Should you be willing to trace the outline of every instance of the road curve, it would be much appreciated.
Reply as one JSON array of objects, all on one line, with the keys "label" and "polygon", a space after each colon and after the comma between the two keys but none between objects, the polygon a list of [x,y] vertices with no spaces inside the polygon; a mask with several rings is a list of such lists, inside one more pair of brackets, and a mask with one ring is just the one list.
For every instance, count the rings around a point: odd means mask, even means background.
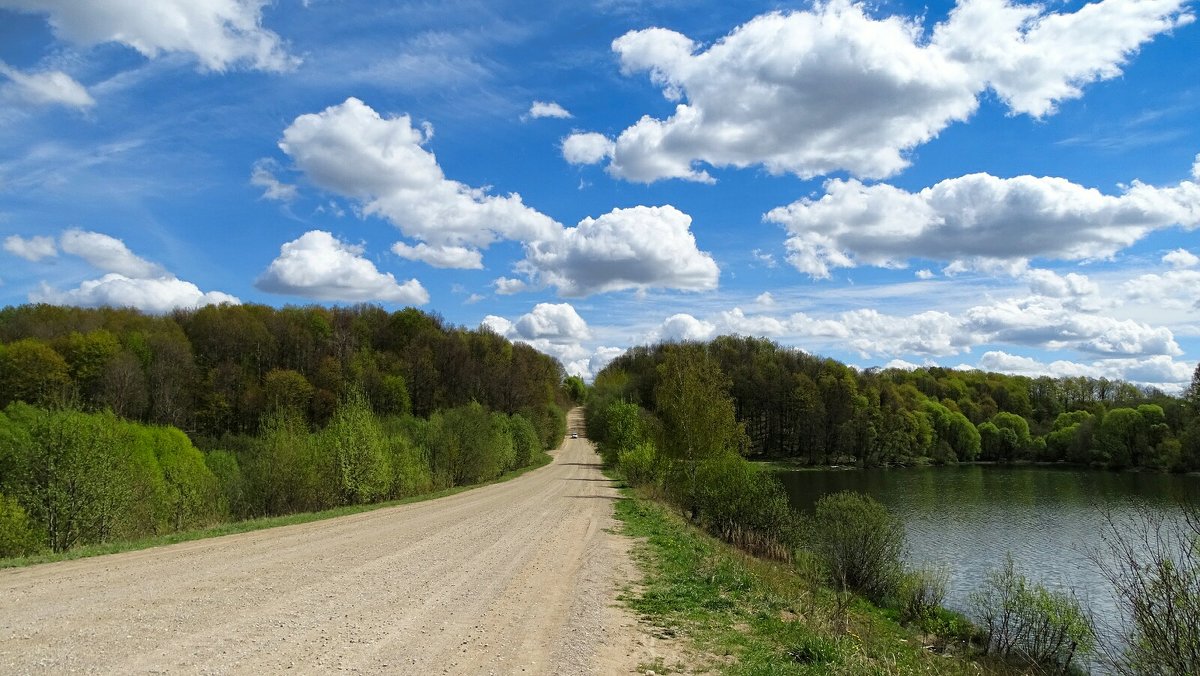
[{"label": "road curve", "polygon": [[[615,491],[599,470],[599,460],[588,440],[566,440],[552,464],[510,481],[435,500],[322,521],[108,556],[0,571],[0,673],[117,672],[121,673],[176,672],[233,673],[358,671],[372,673],[533,673],[594,674],[629,673],[669,649],[638,628],[632,617],[615,603],[618,587],[631,577],[626,539],[610,532]],[[578,411],[571,415],[572,427],[582,427]]]}]

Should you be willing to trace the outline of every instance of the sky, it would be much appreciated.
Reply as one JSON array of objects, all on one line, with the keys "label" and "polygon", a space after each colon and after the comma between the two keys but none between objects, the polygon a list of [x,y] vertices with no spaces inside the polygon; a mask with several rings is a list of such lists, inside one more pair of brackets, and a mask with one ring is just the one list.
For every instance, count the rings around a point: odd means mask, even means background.
[{"label": "sky", "polygon": [[1029,375],[1117,377],[1172,392],[1186,385],[1200,356],[1200,31],[1195,0],[1010,1],[740,2],[666,0],[362,2],[355,0],[0,0],[0,304],[130,305],[156,314],[213,303],[415,306],[463,327],[486,326],[561,359],[570,373],[589,378],[627,347],[656,341],[752,334],[861,367],[939,365]]}]

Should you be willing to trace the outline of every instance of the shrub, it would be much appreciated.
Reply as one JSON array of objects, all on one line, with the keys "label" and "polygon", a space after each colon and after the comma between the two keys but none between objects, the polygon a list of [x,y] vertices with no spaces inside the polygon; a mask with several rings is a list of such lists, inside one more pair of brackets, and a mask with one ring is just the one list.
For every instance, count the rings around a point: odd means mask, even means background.
[{"label": "shrub", "polygon": [[1163,674],[1176,675],[1200,673],[1200,508],[1193,504],[1186,507],[1181,518],[1147,508],[1119,522],[1109,515],[1103,533],[1104,546],[1089,555],[1111,586],[1128,630],[1117,645],[1104,645],[1105,660],[1115,674]]},{"label": "shrub", "polygon": [[29,518],[26,512],[15,499],[0,494],[0,558],[25,556],[36,553],[44,549],[44,535]]},{"label": "shrub", "polygon": [[882,601],[894,593],[898,584],[905,537],[903,524],[873,498],[849,490],[823,496],[817,503],[810,525],[810,542],[815,554],[823,561],[834,585],[840,591],[856,591],[875,601]]},{"label": "shrub", "polygon": [[620,452],[617,459],[617,465],[628,483],[633,486],[656,485],[660,477],[657,453],[653,443],[646,441],[637,444],[633,448]]},{"label": "shrub", "polygon": [[1007,555],[1004,565],[986,575],[983,587],[970,595],[970,602],[986,634],[985,653],[995,653],[1007,658],[1015,658],[1039,665],[1049,665],[1067,671],[1076,655],[1090,654],[1095,648],[1095,631],[1090,620],[1073,594],[1049,590],[1041,584],[1032,583],[1015,569],[1011,555]]},{"label": "shrub", "polygon": [[783,560],[789,560],[794,539],[795,521],[786,493],[779,482],[769,471],[755,466],[736,455],[730,454],[701,464],[697,473],[697,495],[698,515],[704,527],[719,537],[751,553]]},{"label": "shrub", "polygon": [[520,414],[513,414],[509,420],[509,432],[512,438],[514,455],[513,460],[514,468],[529,466],[542,450],[537,431],[532,422]]},{"label": "shrub", "polygon": [[948,579],[948,571],[944,568],[918,568],[905,571],[901,577],[898,592],[901,617],[904,622],[923,621],[933,616],[944,601]]}]

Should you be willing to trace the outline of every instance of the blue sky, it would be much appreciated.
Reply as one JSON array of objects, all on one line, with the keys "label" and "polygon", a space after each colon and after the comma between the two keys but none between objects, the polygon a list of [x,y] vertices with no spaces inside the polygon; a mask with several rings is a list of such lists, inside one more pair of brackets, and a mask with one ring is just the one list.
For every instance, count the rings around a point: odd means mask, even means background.
[{"label": "blue sky", "polygon": [[157,2],[0,0],[0,301],[132,305],[154,312],[218,302],[414,305],[465,326],[484,324],[560,358],[571,372],[590,376],[625,347],[659,339],[705,338],[722,333],[759,335],[861,366],[932,363],[1026,374],[1103,376],[1178,390],[1200,358],[1200,36],[1195,2],[1164,0],[1023,3],[998,0],[914,3],[704,2],[613,0],[574,3],[161,0]]}]

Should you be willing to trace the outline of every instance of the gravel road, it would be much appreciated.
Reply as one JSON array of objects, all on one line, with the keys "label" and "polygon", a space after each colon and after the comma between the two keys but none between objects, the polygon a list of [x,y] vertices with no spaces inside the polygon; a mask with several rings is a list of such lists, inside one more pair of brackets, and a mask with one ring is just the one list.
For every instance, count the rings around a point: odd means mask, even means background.
[{"label": "gravel road", "polygon": [[[615,601],[620,588],[636,582],[626,538],[610,532],[615,491],[599,471],[599,460],[589,441],[567,439],[551,464],[514,480],[431,501],[328,520],[127,553],[0,572],[0,672],[247,673],[356,671],[369,673],[556,674],[627,674],[660,658],[672,665],[682,658],[676,647],[649,634]],[[583,427],[577,410],[570,416],[573,428]]]}]

